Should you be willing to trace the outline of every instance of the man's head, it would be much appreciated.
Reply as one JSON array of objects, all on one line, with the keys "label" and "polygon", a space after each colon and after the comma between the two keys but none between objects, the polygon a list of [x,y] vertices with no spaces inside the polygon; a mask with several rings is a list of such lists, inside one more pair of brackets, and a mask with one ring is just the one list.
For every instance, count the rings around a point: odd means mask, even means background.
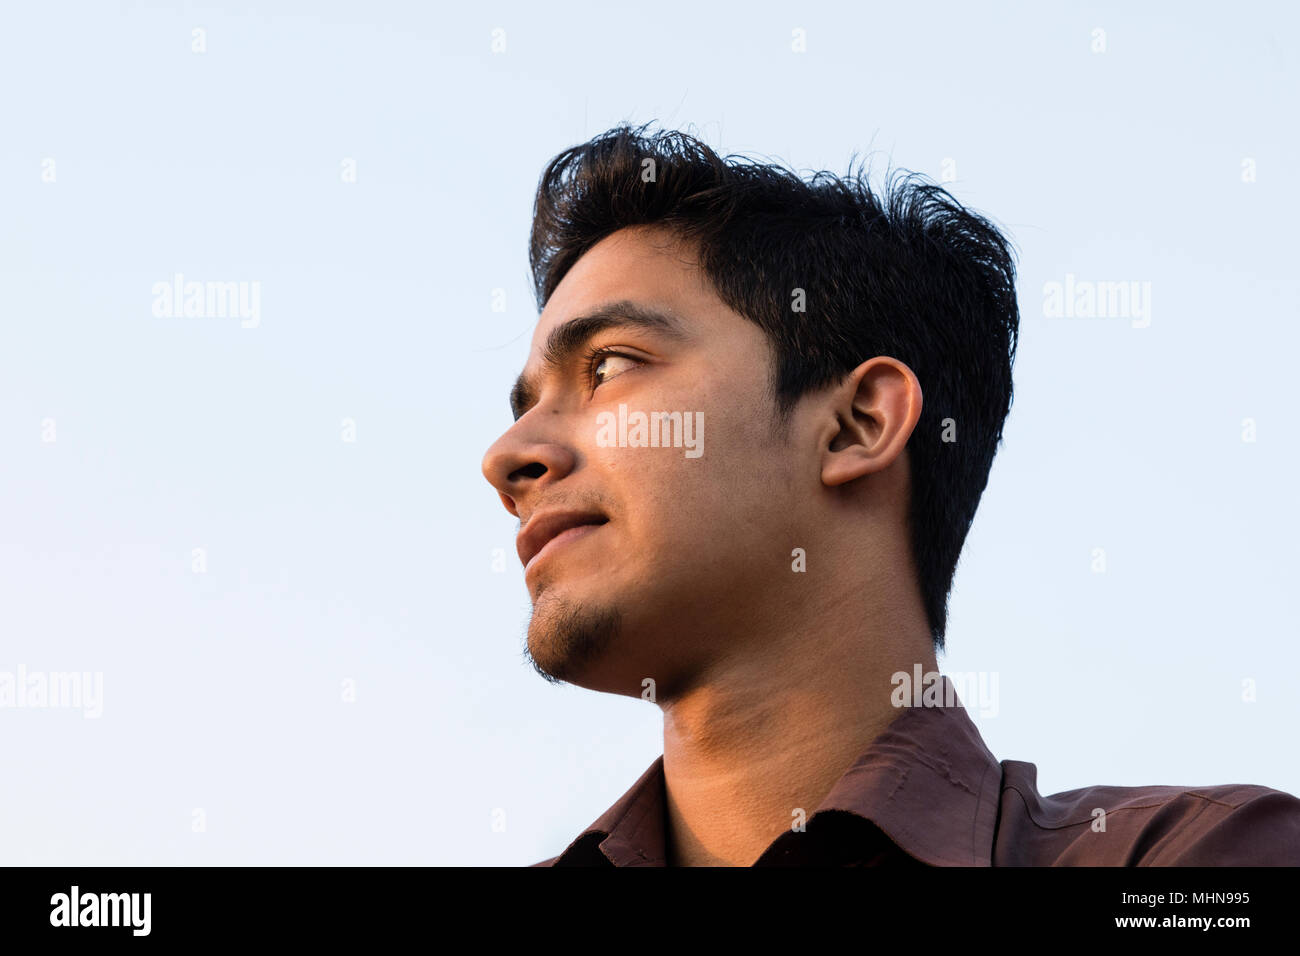
[{"label": "man's head", "polygon": [[888,180],[884,195],[873,194],[862,172],[841,179],[821,172],[807,182],[780,167],[722,158],[689,135],[620,127],[557,156],[542,175],[534,215],[530,257],[541,315],[525,370],[511,398],[517,421],[487,452],[482,470],[520,521],[524,560],[559,529],[583,525],[554,540],[525,571],[534,606],[528,654],[544,676],[636,696],[646,676],[674,692],[735,654],[762,655],[744,637],[841,599],[828,586],[886,605],[916,599],[936,648],[943,646],[947,599],[956,563],[988,475],[1012,396],[1011,368],[1018,327],[1012,255],[999,231],[937,187],[912,176]]}]

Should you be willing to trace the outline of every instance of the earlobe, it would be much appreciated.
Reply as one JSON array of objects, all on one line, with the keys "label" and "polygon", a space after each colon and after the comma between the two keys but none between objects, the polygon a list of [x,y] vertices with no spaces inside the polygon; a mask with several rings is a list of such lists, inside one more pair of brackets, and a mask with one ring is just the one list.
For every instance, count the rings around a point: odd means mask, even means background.
[{"label": "earlobe", "polygon": [[832,394],[834,424],[828,428],[832,433],[823,453],[822,480],[828,487],[845,484],[863,476],[880,472],[891,466],[901,455],[920,417],[922,398],[919,382],[910,368],[899,360],[886,356],[878,356],[863,363],[851,372]]}]

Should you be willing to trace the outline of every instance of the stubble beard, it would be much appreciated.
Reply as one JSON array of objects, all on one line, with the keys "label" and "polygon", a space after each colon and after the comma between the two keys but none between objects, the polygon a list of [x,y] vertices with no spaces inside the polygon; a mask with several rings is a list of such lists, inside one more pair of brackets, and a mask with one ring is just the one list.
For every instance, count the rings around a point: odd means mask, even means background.
[{"label": "stubble beard", "polygon": [[539,593],[530,618],[524,655],[537,673],[544,679],[555,684],[577,682],[586,670],[604,656],[619,634],[621,627],[621,614],[617,608],[571,602],[554,595],[546,597]]}]

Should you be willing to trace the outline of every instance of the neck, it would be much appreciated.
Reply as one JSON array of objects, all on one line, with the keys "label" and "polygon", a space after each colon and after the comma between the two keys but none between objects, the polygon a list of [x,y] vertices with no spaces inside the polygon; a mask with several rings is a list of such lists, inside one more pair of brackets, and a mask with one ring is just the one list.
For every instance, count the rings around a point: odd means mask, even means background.
[{"label": "neck", "polygon": [[668,861],[670,865],[750,865],[795,821],[798,808],[809,818],[847,768],[899,714],[890,701],[891,675],[920,663],[926,672],[938,669],[920,598],[911,587],[865,588],[829,588],[821,593],[859,595],[859,601],[838,600],[816,608],[804,604],[772,618],[762,634],[735,635],[736,652],[716,662],[676,699],[661,702],[664,714],[664,766],[668,804]]}]

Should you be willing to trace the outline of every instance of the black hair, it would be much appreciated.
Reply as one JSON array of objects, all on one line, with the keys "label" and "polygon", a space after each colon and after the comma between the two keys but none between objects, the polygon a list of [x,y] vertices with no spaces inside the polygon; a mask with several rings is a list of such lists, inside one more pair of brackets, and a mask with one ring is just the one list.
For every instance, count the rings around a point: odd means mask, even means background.
[{"label": "black hair", "polygon": [[[692,135],[623,124],[556,155],[544,170],[536,195],[529,251],[535,297],[541,309],[574,262],[600,240],[623,227],[657,224],[696,244],[702,269],[725,304],[762,327],[775,354],[774,392],[779,417],[786,419],[802,394],[834,384],[868,358],[887,354],[907,364],[917,376],[924,396],[921,417],[907,445],[911,478],[908,516],[911,547],[934,645],[943,649],[948,597],[959,556],[981,497],[1012,401],[1012,369],[1019,326],[1013,247],[991,222],[957,202],[945,189],[915,172],[887,173],[882,191],[874,193],[862,168],[843,177],[822,171],[805,180],[791,169],[734,155],[723,157]],[[793,310],[798,289],[805,290],[806,312]]]}]

